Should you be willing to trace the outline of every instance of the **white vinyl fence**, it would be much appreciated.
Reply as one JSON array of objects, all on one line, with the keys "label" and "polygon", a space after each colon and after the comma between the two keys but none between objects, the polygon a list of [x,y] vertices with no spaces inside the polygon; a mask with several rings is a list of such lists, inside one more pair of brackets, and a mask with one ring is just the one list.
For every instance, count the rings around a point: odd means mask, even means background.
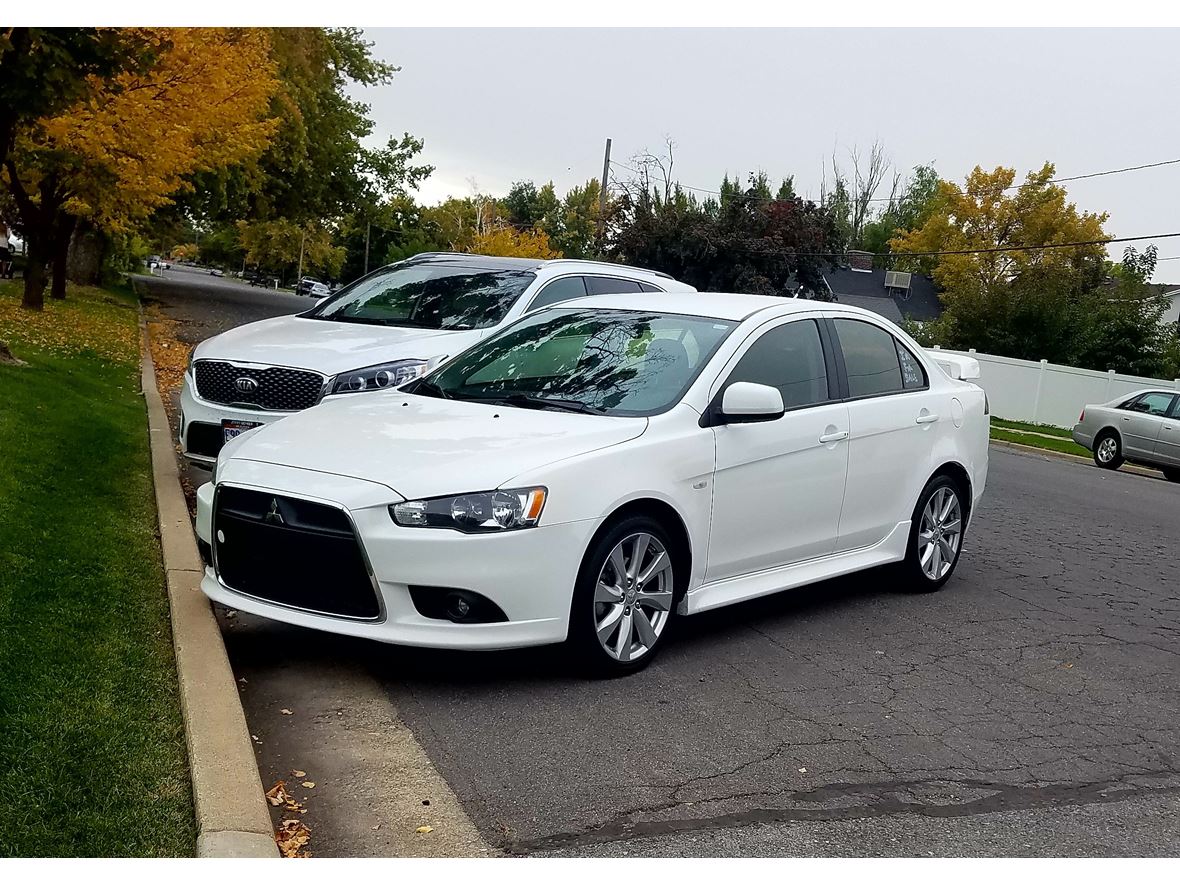
[{"label": "white vinyl fence", "polygon": [[1167,380],[1118,374],[1113,371],[1104,372],[1048,363],[1044,360],[1037,362],[978,353],[973,350],[966,352],[947,351],[975,358],[980,364],[981,376],[977,382],[987,392],[992,415],[1000,418],[1045,424],[1068,428],[1075,424],[1084,405],[1088,403],[1102,403],[1143,388],[1152,387],[1180,390],[1180,379]]}]

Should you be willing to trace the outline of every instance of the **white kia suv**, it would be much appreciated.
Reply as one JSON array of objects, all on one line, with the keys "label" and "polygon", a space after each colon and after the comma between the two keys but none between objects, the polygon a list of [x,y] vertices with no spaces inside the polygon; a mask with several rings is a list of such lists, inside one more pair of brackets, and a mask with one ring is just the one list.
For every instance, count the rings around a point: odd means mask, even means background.
[{"label": "white kia suv", "polygon": [[186,459],[209,468],[225,442],[246,429],[268,423],[336,396],[363,393],[399,386],[531,311],[562,301],[604,293],[689,292],[696,290],[662,273],[602,262],[489,257],[456,253],[426,253],[375,271],[297,315],[268,319],[241,326],[202,342],[195,348],[182,385],[179,440]]},{"label": "white kia suv", "polygon": [[200,587],[212,599],[235,609],[302,626],[405,645],[465,649],[498,649],[566,641],[596,672],[624,673],[646,665],[680,617],[890,562],[912,590],[937,590],[950,578],[984,487],[988,462],[988,410],[975,359],[926,352],[885,318],[855,307],[762,296],[633,294],[580,300],[533,313],[401,389],[340,398],[229,442],[198,494],[197,532],[210,563]]}]

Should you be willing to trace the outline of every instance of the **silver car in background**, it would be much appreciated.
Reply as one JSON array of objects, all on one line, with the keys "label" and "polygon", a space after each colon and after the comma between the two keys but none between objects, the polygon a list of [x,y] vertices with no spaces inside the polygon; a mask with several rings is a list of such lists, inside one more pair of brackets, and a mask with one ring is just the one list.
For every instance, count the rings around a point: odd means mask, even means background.
[{"label": "silver car in background", "polygon": [[1097,466],[1117,470],[1125,461],[1161,469],[1168,480],[1180,483],[1180,393],[1170,390],[1149,390],[1135,392],[1103,404],[1087,404],[1072,432],[1074,441],[1092,451]]}]

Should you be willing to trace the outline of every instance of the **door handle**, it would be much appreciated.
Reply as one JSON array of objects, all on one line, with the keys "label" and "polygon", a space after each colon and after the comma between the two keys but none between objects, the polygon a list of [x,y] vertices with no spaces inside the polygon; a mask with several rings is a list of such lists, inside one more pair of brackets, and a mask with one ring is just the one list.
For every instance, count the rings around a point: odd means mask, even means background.
[{"label": "door handle", "polygon": [[823,444],[840,441],[848,437],[849,431],[845,430],[823,434],[818,440]]},{"label": "door handle", "polygon": [[928,413],[919,415],[916,419],[916,423],[920,425],[929,424],[939,421],[939,416],[936,414]]}]

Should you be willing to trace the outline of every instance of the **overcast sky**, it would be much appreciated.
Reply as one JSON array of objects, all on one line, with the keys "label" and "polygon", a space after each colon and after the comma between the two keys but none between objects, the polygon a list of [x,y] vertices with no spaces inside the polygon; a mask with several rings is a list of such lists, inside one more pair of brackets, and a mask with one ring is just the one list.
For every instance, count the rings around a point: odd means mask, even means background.
[{"label": "overcast sky", "polygon": [[[372,105],[380,139],[407,131],[425,141],[424,159],[437,169],[418,194],[426,202],[471,194],[471,177],[484,193],[504,193],[514,179],[553,180],[559,192],[601,173],[604,139],[613,138],[612,158],[622,162],[644,148],[659,149],[666,134],[676,142],[676,175],[684,184],[715,189],[722,176],[763,169],[775,180],[793,174],[799,194],[818,198],[823,164],[880,139],[897,169],[933,161],[943,178],[959,179],[973,167],[1016,166],[1019,178],[1048,159],[1066,176],[1180,158],[1180,116],[1174,108],[1180,85],[1176,30],[1147,30],[677,30],[367,29],[378,56],[403,67],[390,85],[358,93]],[[1081,209],[1109,212],[1108,233],[1129,236],[1180,231],[1180,164],[1067,184],[1071,198]],[[1180,281],[1179,260],[1160,263],[1156,280]],[[1180,238],[1158,242],[1160,256],[1180,256]]]}]

